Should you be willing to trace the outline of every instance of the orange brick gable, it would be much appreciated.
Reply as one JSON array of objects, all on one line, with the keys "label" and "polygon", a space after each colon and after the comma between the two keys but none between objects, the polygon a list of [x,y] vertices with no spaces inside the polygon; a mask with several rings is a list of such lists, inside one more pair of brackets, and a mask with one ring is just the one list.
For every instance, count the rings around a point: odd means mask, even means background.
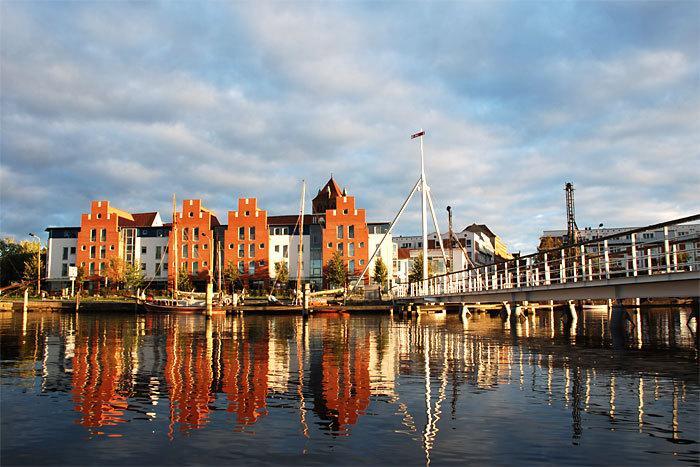
[{"label": "orange brick gable", "polygon": [[[366,265],[368,260],[368,231],[366,221],[366,214],[364,209],[355,209],[355,196],[341,196],[336,199],[336,209],[327,209],[325,216],[325,226],[322,232],[323,245],[322,258],[324,268],[327,263],[339,249],[337,244],[342,243],[342,256],[347,268],[350,260],[354,260],[355,271],[349,275],[359,275]],[[354,255],[350,256],[350,244],[354,245]],[[353,238],[350,238],[350,225],[354,230]],[[339,229],[342,225],[342,238],[338,238]]]},{"label": "orange brick gable", "polygon": [[[169,236],[168,245],[168,278],[171,284],[181,267],[186,267],[189,274],[193,276],[195,280],[207,280],[210,272],[213,268],[214,237],[213,226],[218,225],[218,221],[211,211],[205,208],[200,199],[185,199],[183,203],[181,212],[176,212],[176,217],[173,229],[176,229],[177,241],[177,256],[174,251],[174,237],[172,229]],[[197,263],[197,273],[193,272],[194,263]],[[187,251],[187,257],[183,256],[183,250]],[[178,264],[175,264],[176,256]]]},{"label": "orange brick gable", "polygon": [[[111,207],[108,200],[102,201],[91,201],[91,213],[83,213],[81,217],[81,227],[78,234],[76,264],[84,268],[86,276],[100,275],[100,265],[106,271],[110,258],[124,258],[123,243],[119,230],[119,224],[120,218],[133,221],[132,216],[127,212]],[[101,253],[104,246],[104,258]],[[91,255],[91,249],[94,249],[94,255]],[[91,263],[94,271],[91,275]],[[92,234],[94,230],[94,241]]]},{"label": "orange brick gable", "polygon": [[[267,211],[258,208],[256,198],[239,198],[238,203],[238,211],[228,211],[228,225],[224,235],[224,261],[222,267],[226,268],[231,260],[236,268],[243,261],[243,271],[240,276],[242,280],[269,280],[269,236],[267,220]],[[251,262],[255,262],[255,272],[251,275],[249,271]],[[254,229],[254,238],[251,238],[251,229]],[[251,245],[253,245],[253,255],[251,256]]]}]

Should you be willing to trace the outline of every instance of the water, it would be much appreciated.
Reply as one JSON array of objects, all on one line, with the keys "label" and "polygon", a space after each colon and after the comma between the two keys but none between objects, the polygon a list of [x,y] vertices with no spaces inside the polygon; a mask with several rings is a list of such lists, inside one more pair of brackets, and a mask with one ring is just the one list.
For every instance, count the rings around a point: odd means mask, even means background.
[{"label": "water", "polygon": [[378,464],[439,465],[451,462],[478,464],[671,464],[699,462],[699,410],[700,388],[694,334],[685,324],[687,309],[644,311],[642,328],[625,342],[613,341],[606,332],[607,313],[584,313],[575,333],[566,331],[558,316],[543,312],[538,317],[512,326],[486,314],[463,321],[455,315],[403,319],[386,315],[278,316],[214,317],[110,314],[0,313],[1,401],[1,464],[308,464]]}]

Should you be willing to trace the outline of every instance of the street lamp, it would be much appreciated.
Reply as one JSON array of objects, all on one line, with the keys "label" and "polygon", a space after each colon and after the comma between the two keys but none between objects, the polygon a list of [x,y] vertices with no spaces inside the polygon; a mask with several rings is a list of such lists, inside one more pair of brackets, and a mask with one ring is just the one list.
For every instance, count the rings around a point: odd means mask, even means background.
[{"label": "street lamp", "polygon": [[36,239],[38,244],[37,255],[37,295],[41,297],[41,284],[40,280],[41,258],[40,256],[41,252],[41,241],[39,237],[33,233],[29,233],[29,237],[30,236]]}]

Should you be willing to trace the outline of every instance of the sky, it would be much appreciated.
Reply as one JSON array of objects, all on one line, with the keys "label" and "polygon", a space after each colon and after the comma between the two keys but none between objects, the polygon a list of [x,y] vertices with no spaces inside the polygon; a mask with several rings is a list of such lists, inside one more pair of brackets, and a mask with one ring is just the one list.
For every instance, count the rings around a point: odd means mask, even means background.
[{"label": "sky", "polygon": [[[644,225],[700,213],[700,2],[282,2],[0,2],[0,235],[21,239],[48,226],[78,226],[92,199],[106,199],[127,212],[159,211],[168,222],[173,192],[180,199],[199,198],[224,221],[239,197],[256,197],[269,215],[297,213],[302,179],[306,179],[311,199],[331,175],[367,210],[368,221],[391,221],[420,174],[420,151],[411,134],[423,128],[426,172],[441,229],[447,225],[445,206],[452,206],[456,231],[474,222],[487,224],[514,251],[533,252],[544,229],[566,229],[564,183],[574,182],[578,227]],[[420,234],[420,202],[416,196],[396,227],[396,234]]]}]

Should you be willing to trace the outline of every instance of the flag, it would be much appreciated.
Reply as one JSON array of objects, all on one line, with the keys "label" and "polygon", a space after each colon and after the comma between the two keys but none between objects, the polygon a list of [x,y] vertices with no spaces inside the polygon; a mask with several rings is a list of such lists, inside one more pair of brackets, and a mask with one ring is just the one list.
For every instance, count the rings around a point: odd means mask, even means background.
[{"label": "flag", "polygon": [[425,135],[425,131],[421,131],[412,135],[411,134],[411,139],[417,138],[418,137],[423,136]]}]

